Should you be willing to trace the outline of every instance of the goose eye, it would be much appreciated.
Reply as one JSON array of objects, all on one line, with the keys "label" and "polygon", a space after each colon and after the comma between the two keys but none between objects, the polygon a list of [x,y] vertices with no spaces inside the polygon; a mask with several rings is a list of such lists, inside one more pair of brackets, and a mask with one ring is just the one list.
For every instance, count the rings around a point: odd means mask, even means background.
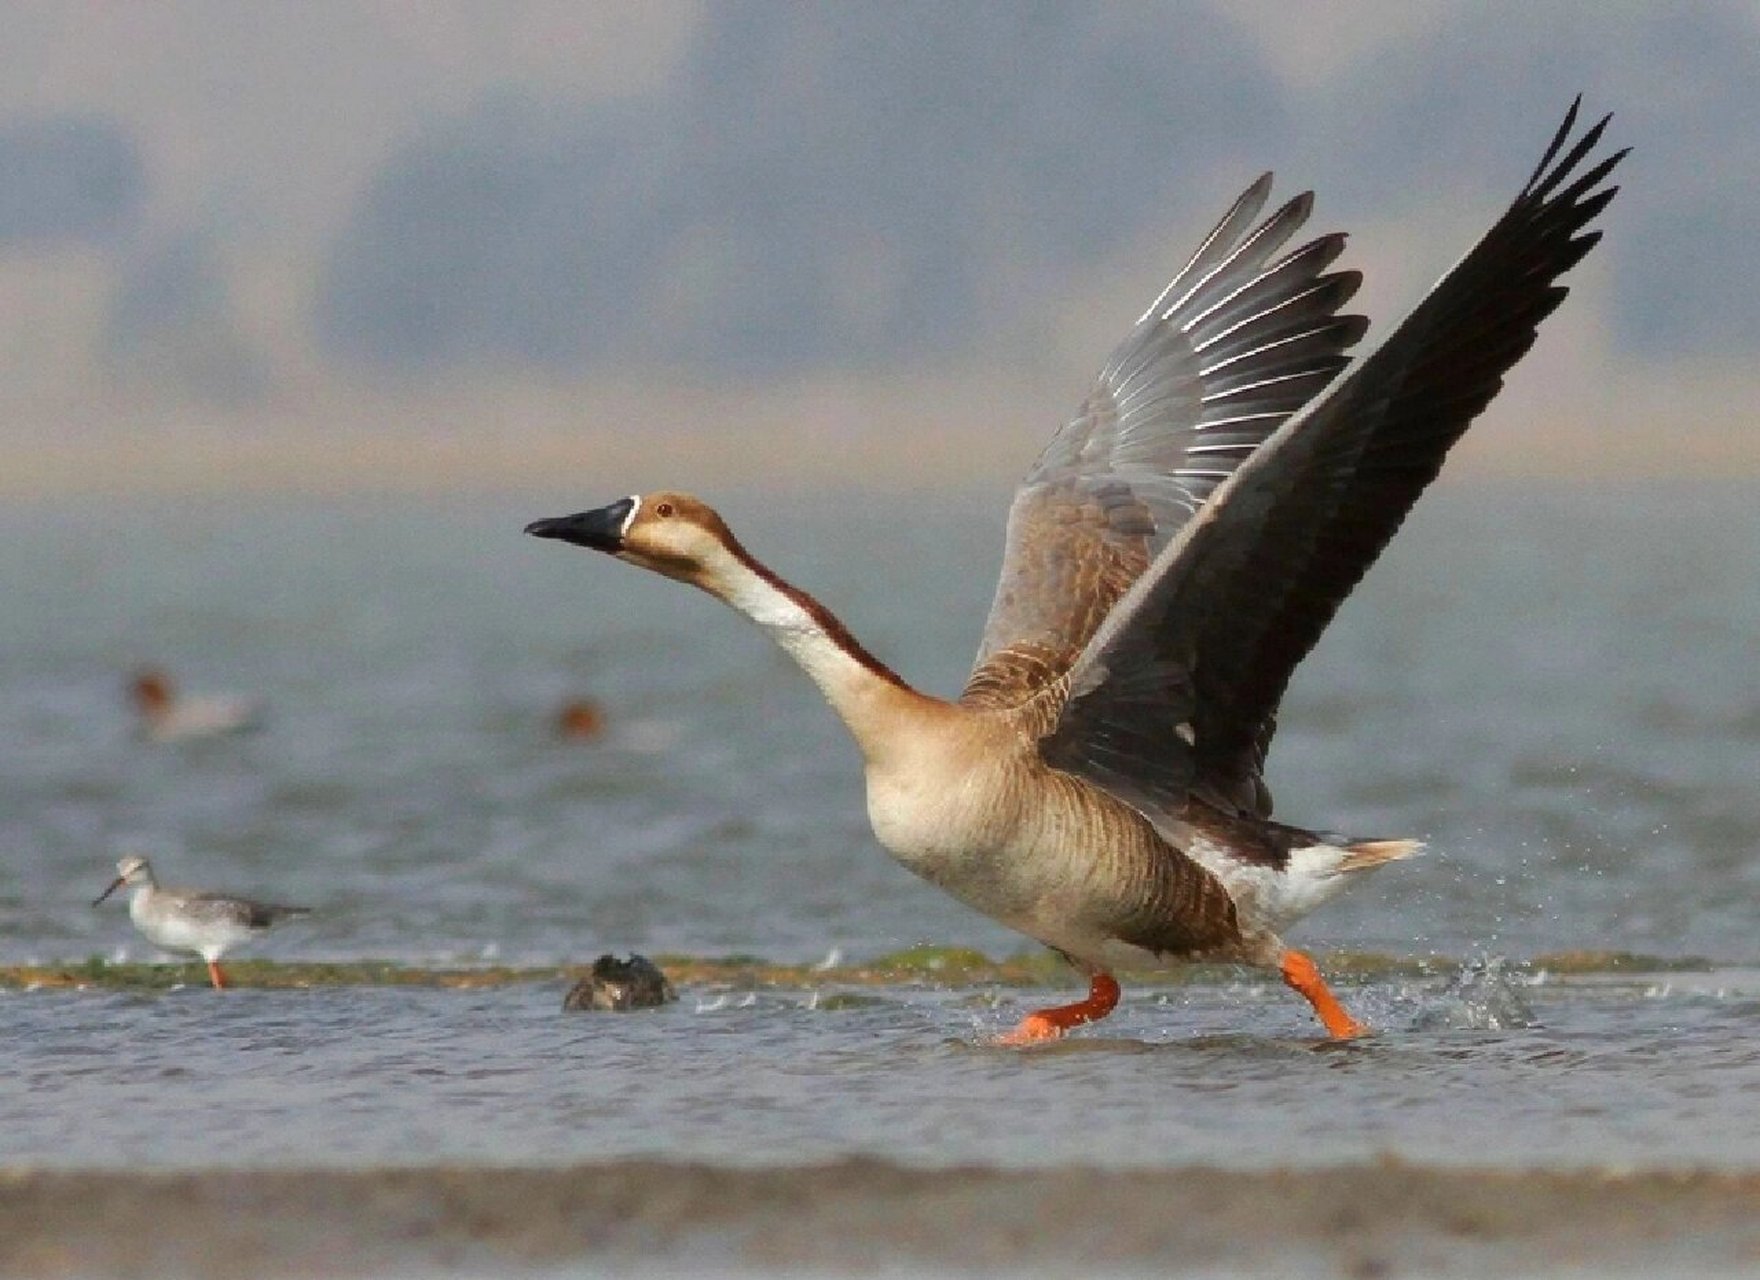
[{"label": "goose eye", "polygon": [[661,502],[656,505],[654,509],[656,515],[663,518],[670,517],[675,513],[675,509],[672,503],[668,502]]}]

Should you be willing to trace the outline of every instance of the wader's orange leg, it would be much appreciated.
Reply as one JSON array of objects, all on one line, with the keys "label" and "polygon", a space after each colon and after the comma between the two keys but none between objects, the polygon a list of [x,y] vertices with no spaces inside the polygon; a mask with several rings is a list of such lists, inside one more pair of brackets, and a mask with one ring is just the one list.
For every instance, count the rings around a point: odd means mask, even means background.
[{"label": "wader's orange leg", "polygon": [[1089,997],[1083,1001],[1030,1013],[1012,1032],[1001,1037],[997,1043],[1011,1046],[1028,1044],[1060,1037],[1070,1028],[1101,1019],[1109,1014],[1119,1001],[1121,992],[1119,985],[1108,973],[1093,975]]},{"label": "wader's orange leg", "polygon": [[216,989],[225,989],[227,985],[225,981],[221,970],[217,962],[209,959],[207,966],[212,986]]},{"label": "wader's orange leg", "polygon": [[1312,959],[1300,951],[1291,950],[1286,952],[1280,963],[1280,973],[1288,985],[1308,1000],[1329,1034],[1335,1038],[1349,1038],[1365,1034],[1369,1028],[1350,1017],[1326,985]]}]

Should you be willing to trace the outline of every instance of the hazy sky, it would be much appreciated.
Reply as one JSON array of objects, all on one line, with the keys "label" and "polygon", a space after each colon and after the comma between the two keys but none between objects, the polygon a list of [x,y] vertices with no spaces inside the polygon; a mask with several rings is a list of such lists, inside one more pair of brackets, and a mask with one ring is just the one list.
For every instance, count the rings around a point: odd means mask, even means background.
[{"label": "hazy sky", "polygon": [[[1634,146],[1601,248],[1573,278],[1574,293],[1467,450],[1490,471],[1716,473],[1760,464],[1752,418],[1760,326],[1760,9],[1750,3],[1281,3],[844,5],[312,0],[181,0],[117,3],[0,4],[0,123],[71,113],[112,123],[137,147],[145,174],[144,204],[127,236],[101,246],[0,245],[0,367],[20,444],[8,488],[129,487],[126,471],[200,484],[303,474],[322,487],[397,468],[395,444],[338,446],[364,433],[438,440],[420,484],[474,469],[484,481],[519,483],[586,439],[621,467],[651,455],[814,471],[815,427],[883,463],[900,430],[945,439],[949,418],[997,417],[970,438],[1020,440],[1019,453],[983,465],[1018,474],[1136,312],[1234,193],[1262,168],[1320,193],[1316,228],[1352,231],[1348,261],[1370,272],[1360,303],[1380,331],[1486,227],[1523,180],[1574,92],[1616,115],[1613,138]],[[319,336],[326,277],[389,173],[491,121],[510,104],[563,139],[610,132],[595,192],[663,190],[668,209],[698,203],[710,238],[763,217],[743,178],[777,154],[772,182],[816,200],[850,192],[834,230],[874,254],[832,253],[836,269],[783,278],[790,245],[817,250],[813,216],[779,219],[751,277],[705,303],[732,337],[771,292],[797,312],[815,289],[842,298],[802,327],[819,345],[775,376],[688,359],[699,320],[673,306],[699,260],[666,239],[625,308],[598,301],[592,338],[607,354],[580,370],[485,361],[436,385],[341,372]],[[101,359],[118,302],[171,245],[206,255],[241,348],[266,368],[267,403],[202,408],[154,395]],[[605,417],[645,402],[644,441],[606,430]],[[534,293],[515,279],[505,308]],[[542,305],[567,312],[567,290]]]}]

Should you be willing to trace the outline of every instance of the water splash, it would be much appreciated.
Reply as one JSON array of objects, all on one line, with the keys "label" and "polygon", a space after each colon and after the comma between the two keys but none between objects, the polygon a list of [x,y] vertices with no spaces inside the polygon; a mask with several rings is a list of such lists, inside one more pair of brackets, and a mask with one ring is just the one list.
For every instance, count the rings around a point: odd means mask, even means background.
[{"label": "water splash", "polygon": [[730,1009],[747,1009],[757,1005],[759,996],[754,992],[723,992],[707,999],[700,999],[696,1002],[695,1013],[712,1013]]},{"label": "water splash", "polygon": [[1415,1030],[1510,1030],[1537,1026],[1538,1021],[1524,991],[1532,982],[1525,974],[1513,970],[1505,957],[1492,954],[1467,961],[1435,992],[1427,996],[1429,1002],[1412,1021]]},{"label": "water splash", "polygon": [[841,947],[832,946],[823,959],[810,966],[812,970],[819,972],[831,971],[841,966],[844,962],[844,952]]}]

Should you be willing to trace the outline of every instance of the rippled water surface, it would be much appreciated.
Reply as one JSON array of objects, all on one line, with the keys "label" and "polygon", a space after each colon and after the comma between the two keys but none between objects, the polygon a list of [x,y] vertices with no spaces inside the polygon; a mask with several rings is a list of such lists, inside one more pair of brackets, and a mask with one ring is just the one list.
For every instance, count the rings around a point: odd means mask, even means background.
[{"label": "rippled water surface", "polygon": [[1304,1011],[1279,990],[1228,986],[1137,994],[1103,1027],[1026,1054],[984,1046],[982,1034],[1002,1030],[1040,993],[891,992],[852,1007],[825,1009],[805,994],[688,993],[680,1004],[645,1015],[559,1015],[561,983],[472,992],[341,989],[291,992],[184,990],[160,997],[41,992],[7,997],[0,1160],[69,1166],[352,1165],[473,1161],[529,1165],[656,1155],[768,1166],[866,1153],[920,1163],[1284,1166],[1397,1156],[1454,1165],[1750,1167],[1760,1149],[1760,1082],[1751,1043],[1760,1008],[1760,972],[1697,975],[1686,987],[1567,985],[1527,992],[1531,1026],[1485,1030],[1481,1010],[1432,984],[1371,985],[1349,991],[1354,1007],[1382,1028],[1371,1041],[1321,1044]]},{"label": "rippled water surface", "polygon": [[[808,993],[695,990],[659,1014],[561,1016],[559,983],[465,992],[372,989],[136,995],[41,991],[0,994],[0,1162],[148,1165],[577,1160],[636,1153],[768,1162],[869,1151],[929,1162],[1312,1163],[1377,1153],[1478,1163],[1700,1162],[1751,1165],[1760,1154],[1760,1074],[1750,1049],[1760,1013],[1760,679],[1760,517],[1737,491],[1604,492],[1463,486],[1429,496],[1301,672],[1286,703],[1269,773],[1282,817],[1365,834],[1423,836],[1428,855],[1383,872],[1302,925],[1307,944],[1434,959],[1433,978],[1376,979],[1346,993],[1382,1033],[1361,1045],[1319,1046],[1300,1002],[1259,980],[1133,989],[1113,1020],[1047,1052],[1005,1053],[976,1045],[1042,992],[894,989],[828,1007]],[[0,516],[0,737],[0,964],[152,955],[118,907],[89,908],[121,852],[147,852],[166,878],[315,906],[260,950],[283,959],[389,958],[413,963],[582,962],[605,950],[857,959],[928,941],[1012,954],[1022,943],[892,865],[867,832],[855,753],[806,681],[747,624],[695,592],[518,532],[526,521],[615,497],[587,492],[557,498],[16,510]],[[752,550],[823,598],[882,657],[931,692],[957,691],[988,607],[1005,497],[788,501],[732,495],[723,508]],[[269,701],[267,727],[248,738],[164,748],[133,739],[120,693],[127,672],[151,660],[194,689],[250,691]],[[1705,957],[1707,971],[1543,982],[1462,965],[1573,949]],[[585,694],[606,709],[601,739],[559,742],[549,720],[564,697]]]}]

